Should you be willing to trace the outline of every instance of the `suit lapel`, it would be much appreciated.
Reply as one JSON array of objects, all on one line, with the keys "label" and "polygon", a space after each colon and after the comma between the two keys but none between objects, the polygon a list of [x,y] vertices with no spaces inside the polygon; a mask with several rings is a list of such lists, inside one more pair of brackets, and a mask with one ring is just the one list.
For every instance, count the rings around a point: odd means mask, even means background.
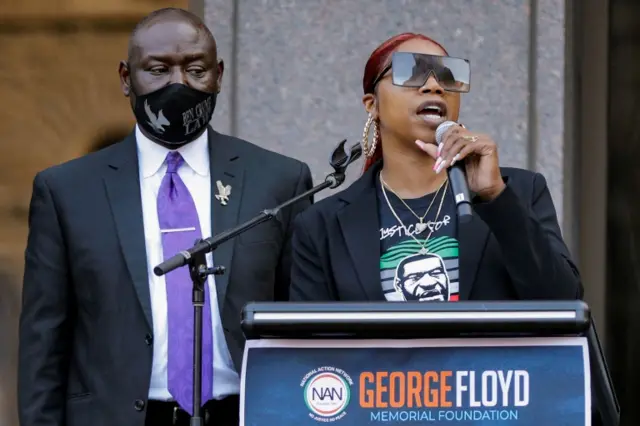
[{"label": "suit lapel", "polygon": [[[243,192],[244,169],[241,165],[241,160],[234,148],[233,140],[216,132],[210,126],[208,130],[209,141],[211,188],[211,220],[213,235],[216,235],[237,225],[238,216]],[[232,257],[236,239],[232,239],[219,246],[213,253],[213,257],[215,265],[227,267],[225,273],[215,277],[218,302],[220,309],[224,304],[232,267]],[[223,186],[231,186],[231,191],[225,206],[216,197],[219,193],[217,181],[221,182]]]},{"label": "suit lapel", "polygon": [[471,290],[476,278],[477,271],[483,255],[490,234],[488,226],[479,218],[477,214],[474,214],[469,222],[460,224],[458,229],[460,273],[459,286],[459,294],[460,300],[468,300],[470,296]]},{"label": "suit lapel", "polygon": [[148,276],[142,206],[138,168],[138,158],[135,137],[133,131],[120,145],[111,158],[103,177],[116,227],[121,249],[141,306],[150,329],[152,326],[152,316]]},{"label": "suit lapel", "polygon": [[368,300],[384,300],[380,277],[380,255],[379,222],[377,199],[375,186],[373,180],[378,171],[379,167],[372,167],[362,178],[342,193],[342,199],[349,204],[342,209],[338,215],[338,219],[344,240],[352,262],[352,268],[356,271],[359,281]]}]

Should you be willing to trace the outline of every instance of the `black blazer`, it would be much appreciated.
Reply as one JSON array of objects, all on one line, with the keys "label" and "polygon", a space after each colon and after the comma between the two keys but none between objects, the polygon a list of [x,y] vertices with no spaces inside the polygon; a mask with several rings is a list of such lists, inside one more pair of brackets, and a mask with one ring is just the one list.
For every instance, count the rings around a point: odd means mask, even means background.
[{"label": "black blazer", "polygon": [[[43,171],[35,177],[29,217],[29,236],[26,250],[22,313],[20,319],[18,389],[20,423],[24,426],[143,426],[150,382],[153,348],[152,319],[135,136],[133,132],[124,141],[98,152]],[[310,204],[309,199],[282,211],[277,219],[257,226],[238,238],[225,243],[215,252],[216,264],[227,266],[227,273],[216,278],[219,306],[226,339],[236,369],[240,372],[244,343],[240,322],[241,308],[249,301],[287,300],[289,284],[292,218]],[[275,206],[312,187],[311,174],[306,164],[266,150],[242,140],[217,133],[209,128],[209,141],[212,188],[212,228],[215,235],[253,217],[265,208]],[[213,198],[217,179],[233,187],[227,206],[223,206]]]},{"label": "black blazer", "polygon": [[[482,203],[474,199],[474,216],[470,222],[459,226],[460,300],[576,299],[582,297],[583,291],[578,271],[561,236],[555,210],[545,179],[541,174],[514,168],[501,168],[503,178],[507,185],[503,193],[492,202]],[[379,161],[347,189],[315,204],[296,218],[294,227],[291,301],[384,301],[379,272],[380,249],[378,208],[375,183],[375,178],[382,165]]]}]

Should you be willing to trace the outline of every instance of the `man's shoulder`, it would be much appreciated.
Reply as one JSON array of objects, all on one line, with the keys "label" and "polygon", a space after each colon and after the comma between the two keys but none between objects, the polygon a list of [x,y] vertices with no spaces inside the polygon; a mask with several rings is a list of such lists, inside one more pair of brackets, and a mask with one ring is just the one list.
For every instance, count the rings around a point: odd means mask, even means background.
[{"label": "man's shoulder", "polygon": [[233,144],[236,152],[250,162],[260,166],[260,169],[270,172],[275,169],[280,173],[293,171],[299,174],[302,167],[307,166],[304,162],[277,152],[270,150],[238,137],[228,135],[220,134],[220,136],[227,139],[225,143]]},{"label": "man's shoulder", "polygon": [[46,168],[39,171],[36,175],[36,179],[43,179],[48,183],[60,181],[64,183],[69,182],[73,182],[77,183],[96,175],[100,166],[106,164],[112,156],[122,150],[122,146],[123,142],[118,142],[101,150],[83,155]]}]

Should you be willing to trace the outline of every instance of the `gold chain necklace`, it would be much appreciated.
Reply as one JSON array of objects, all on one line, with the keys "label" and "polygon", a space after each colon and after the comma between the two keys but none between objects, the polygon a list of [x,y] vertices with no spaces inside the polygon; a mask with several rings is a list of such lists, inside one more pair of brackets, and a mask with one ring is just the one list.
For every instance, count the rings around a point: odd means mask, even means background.
[{"label": "gold chain necklace", "polygon": [[415,225],[416,233],[420,234],[427,228],[427,224],[423,221],[429,213],[432,206],[438,194],[448,180],[445,179],[435,193],[433,198],[423,216],[417,215],[411,207],[385,182],[380,172],[380,180],[383,186],[389,189],[404,205],[419,221],[419,223]]},{"label": "gold chain necklace", "polygon": [[[422,242],[416,238],[414,234],[410,233],[408,229],[398,215],[392,206],[387,195],[385,187],[386,186],[380,174],[380,179],[382,187],[382,191],[385,198],[387,204],[390,210],[395,218],[402,227],[407,235],[411,236],[421,248],[418,253],[424,255],[428,253],[428,249],[426,247],[435,227],[431,229],[426,239]],[[438,218],[440,214],[444,199],[447,191],[448,185],[448,178],[444,183],[444,188],[434,222],[437,222]],[[437,196],[437,192],[434,196],[434,201]]]}]

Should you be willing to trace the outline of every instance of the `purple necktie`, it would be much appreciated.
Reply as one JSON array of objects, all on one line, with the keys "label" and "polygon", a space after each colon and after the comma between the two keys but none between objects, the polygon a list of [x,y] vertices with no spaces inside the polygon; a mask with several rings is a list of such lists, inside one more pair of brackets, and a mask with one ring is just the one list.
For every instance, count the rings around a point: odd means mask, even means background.
[{"label": "purple necktie", "polygon": [[[193,414],[193,314],[192,291],[193,287],[188,268],[184,266],[166,274],[166,284],[168,315],[168,390],[179,405],[188,413]],[[166,158],[167,170],[158,193],[157,204],[159,223],[162,237],[163,257],[167,259],[180,251],[190,248],[201,235],[200,223],[194,202],[188,189],[177,173],[184,160],[179,153],[174,151],[169,153]],[[213,356],[209,287],[205,284],[205,304],[203,309],[202,388],[202,405],[212,398]]]}]

